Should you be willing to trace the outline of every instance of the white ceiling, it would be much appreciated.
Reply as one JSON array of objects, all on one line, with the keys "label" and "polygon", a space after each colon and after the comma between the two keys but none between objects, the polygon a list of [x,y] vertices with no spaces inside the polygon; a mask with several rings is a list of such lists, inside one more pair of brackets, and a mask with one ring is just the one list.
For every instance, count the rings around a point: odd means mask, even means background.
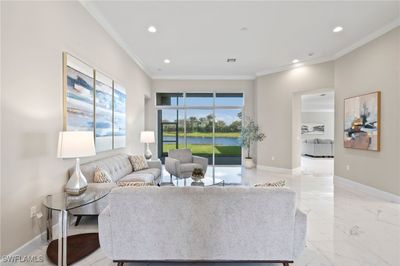
[{"label": "white ceiling", "polygon": [[[331,60],[381,33],[399,25],[399,16],[400,2],[276,2],[224,1],[220,2],[200,1],[181,1],[177,2],[167,1],[156,2],[152,1],[82,1],[81,3],[130,55],[142,66],[148,74],[155,78],[206,76],[241,78],[251,78],[258,74],[271,73],[290,67],[292,59],[299,58],[304,64]],[[344,31],[334,34],[331,30],[338,25],[344,26]],[[151,34],[146,29],[153,24],[157,29],[156,33]],[[226,58],[237,58],[237,63],[227,63]],[[167,65],[162,62],[166,57],[172,62]],[[249,30],[242,31],[243,26]]]},{"label": "white ceiling", "polygon": [[334,110],[334,93],[335,92],[332,91],[328,92],[323,92],[316,94],[314,94],[302,95],[301,100],[301,108],[302,112],[333,112]]}]

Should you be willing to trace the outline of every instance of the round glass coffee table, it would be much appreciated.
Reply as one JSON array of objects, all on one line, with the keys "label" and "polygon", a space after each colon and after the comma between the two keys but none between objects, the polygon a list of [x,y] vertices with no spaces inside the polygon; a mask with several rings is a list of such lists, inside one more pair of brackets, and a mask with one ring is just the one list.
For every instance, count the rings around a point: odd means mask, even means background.
[{"label": "round glass coffee table", "polygon": [[58,240],[51,241],[47,249],[47,256],[52,262],[61,266],[65,266],[73,263],[88,255],[100,247],[99,246],[98,233],[81,234],[69,236],[67,235],[68,225],[68,211],[90,204],[103,198],[109,194],[111,190],[110,188],[93,187],[89,185],[87,189],[83,194],[76,196],[71,196],[64,192],[50,195],[47,196],[43,202],[43,205],[48,209],[47,222],[48,239],[52,240],[52,211],[58,211]]},{"label": "round glass coffee table", "polygon": [[224,186],[224,180],[216,178],[206,177],[197,182],[190,178],[177,179],[173,181],[173,185],[177,187],[181,187],[196,186],[204,187],[209,186],[220,185]]}]

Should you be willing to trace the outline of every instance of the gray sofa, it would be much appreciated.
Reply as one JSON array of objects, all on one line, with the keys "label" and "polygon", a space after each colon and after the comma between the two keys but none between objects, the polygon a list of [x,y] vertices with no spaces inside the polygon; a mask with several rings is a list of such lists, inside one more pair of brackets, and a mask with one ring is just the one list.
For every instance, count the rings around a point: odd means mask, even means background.
[{"label": "gray sofa", "polygon": [[[115,182],[122,181],[128,181],[152,183],[157,184],[161,182],[161,178],[162,166],[160,161],[148,161],[149,168],[144,170],[134,171],[131,163],[127,154],[119,154],[113,156],[90,162],[81,165],[81,170],[87,179],[89,186],[100,189],[110,188],[111,189],[119,186]],[[108,196],[88,205],[75,209],[71,210],[70,213],[78,217],[76,224],[77,226],[82,216],[98,215],[108,204]],[[93,181],[95,170],[97,166],[106,170],[110,175],[114,183],[94,183]],[[71,168],[68,172],[68,176],[72,175],[75,168]]]},{"label": "gray sofa", "polygon": [[321,139],[315,138],[317,139],[309,139],[303,140],[302,145],[302,155],[305,155],[313,157],[333,157],[334,155],[334,144],[333,140],[327,139]]},{"label": "gray sofa", "polygon": [[203,157],[197,156],[193,156],[191,149],[174,149],[169,151],[168,155],[165,159],[165,167],[168,173],[170,173],[171,181],[172,183],[172,176],[175,176],[177,178],[186,178],[191,176],[194,168],[199,168],[203,169],[203,173],[205,174],[207,170],[208,163],[208,159]]},{"label": "gray sofa", "polygon": [[181,261],[200,262],[215,261],[222,262],[227,261],[278,262],[288,265],[300,255],[305,247],[306,225],[306,215],[295,208],[295,192],[286,188],[238,187],[179,187],[163,187],[127,187],[113,189],[109,196],[109,206],[99,215],[99,237],[101,247],[106,256],[118,263],[143,261],[156,262],[167,261],[172,262]]}]

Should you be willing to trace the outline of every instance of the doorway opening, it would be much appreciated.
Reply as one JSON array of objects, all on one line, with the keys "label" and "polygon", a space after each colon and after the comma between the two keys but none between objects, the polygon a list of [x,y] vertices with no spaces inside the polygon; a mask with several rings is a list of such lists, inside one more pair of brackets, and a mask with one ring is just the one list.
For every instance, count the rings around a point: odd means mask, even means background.
[{"label": "doorway opening", "polygon": [[301,169],[303,174],[310,174],[314,176],[333,176],[334,166],[334,140],[335,109],[334,99],[335,97],[333,89],[328,91],[316,92],[318,93],[301,94],[301,133],[300,143],[301,161],[300,159]]}]

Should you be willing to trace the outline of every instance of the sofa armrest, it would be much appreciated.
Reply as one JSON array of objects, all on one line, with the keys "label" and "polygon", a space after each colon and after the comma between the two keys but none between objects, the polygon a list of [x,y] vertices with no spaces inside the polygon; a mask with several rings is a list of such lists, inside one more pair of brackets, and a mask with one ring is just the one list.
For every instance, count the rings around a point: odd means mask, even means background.
[{"label": "sofa armrest", "polygon": [[149,160],[151,161],[147,161],[149,168],[156,168],[160,169],[161,172],[162,170],[162,164],[160,160]]},{"label": "sofa armrest", "polygon": [[197,156],[192,156],[193,158],[193,163],[197,163],[201,165],[202,165],[204,175],[206,173],[208,164],[208,158]]},{"label": "sofa armrest", "polygon": [[180,175],[180,161],[176,159],[170,157],[166,157],[165,160],[165,167],[168,172],[173,175],[179,177]]},{"label": "sofa armrest", "polygon": [[305,247],[305,243],[307,227],[307,215],[301,211],[297,209],[296,208],[295,218],[294,235],[293,246],[294,244],[293,251],[293,257],[294,259],[298,257],[303,251]]},{"label": "sofa armrest", "polygon": [[100,214],[98,218],[99,241],[102,250],[106,255],[108,257],[113,260],[113,245],[112,238],[111,221],[111,217],[110,206],[108,205]]}]

